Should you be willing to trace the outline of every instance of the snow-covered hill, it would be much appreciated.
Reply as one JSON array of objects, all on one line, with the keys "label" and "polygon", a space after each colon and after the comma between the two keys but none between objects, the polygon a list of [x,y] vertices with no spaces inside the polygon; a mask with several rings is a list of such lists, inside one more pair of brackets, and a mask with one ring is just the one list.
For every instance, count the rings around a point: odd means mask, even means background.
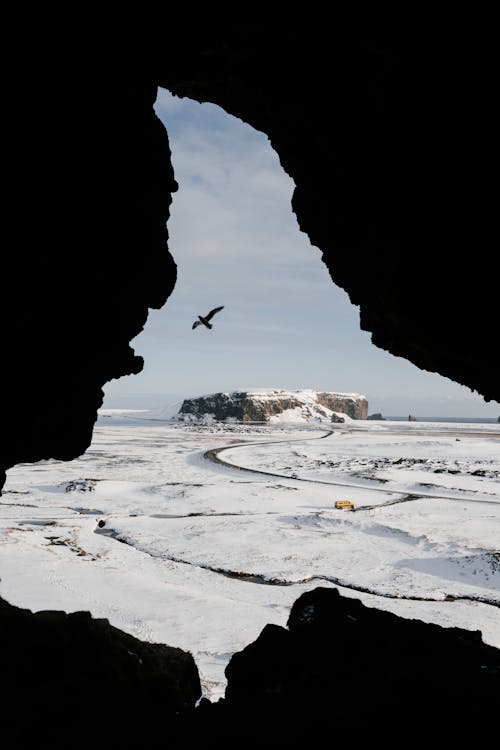
[{"label": "snow-covered hill", "polygon": [[184,400],[178,415],[179,420],[188,422],[195,421],[212,421],[264,423],[288,422],[292,423],[309,422],[335,422],[350,419],[366,419],[368,410],[367,398],[359,394],[328,392],[309,390],[254,389],[242,391],[221,392]]}]

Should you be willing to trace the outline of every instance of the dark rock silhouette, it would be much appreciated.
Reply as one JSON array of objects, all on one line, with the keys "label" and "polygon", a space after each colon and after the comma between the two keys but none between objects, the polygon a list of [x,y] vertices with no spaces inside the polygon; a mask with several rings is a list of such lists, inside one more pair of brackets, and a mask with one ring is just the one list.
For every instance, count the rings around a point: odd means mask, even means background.
[{"label": "dark rock silhouette", "polygon": [[0,668],[5,687],[2,698],[2,732],[13,726],[25,742],[31,733],[40,736],[49,725],[55,747],[68,747],[69,736],[65,733],[68,727],[79,730],[71,745],[95,735],[92,747],[106,747],[106,741],[120,743],[151,736],[162,727],[165,720],[173,721],[178,712],[193,708],[202,691],[196,666],[191,655],[179,649],[160,644],[146,643],[111,626],[107,620],[91,618],[88,612],[67,613],[55,611],[42,611],[34,614],[27,610],[14,607],[0,598]]},{"label": "dark rock silhouette", "polygon": [[[418,715],[434,706],[441,716],[461,716],[465,726],[474,725],[474,719],[491,717],[500,697],[500,651],[483,643],[480,633],[422,623],[418,620],[402,619],[390,613],[366,607],[359,600],[342,597],[336,589],[317,588],[302,595],[292,607],[286,628],[268,624],[256,640],[232,658],[227,668],[226,709],[242,719],[251,705],[253,716],[262,728],[268,722],[271,729],[291,739],[302,726],[314,736],[320,736],[331,727],[333,709],[345,723],[362,717],[363,725],[357,729],[361,736],[387,732],[388,727],[382,720],[389,706],[394,722],[409,727]],[[299,715],[305,722],[295,723],[288,719]]]},{"label": "dark rock silhouette", "polygon": [[192,328],[193,329],[200,325],[203,325],[209,329],[213,327],[209,322],[214,315],[218,312],[225,308],[221,306],[211,310],[206,316],[198,316],[198,320],[193,323]]},{"label": "dark rock silhouette", "polygon": [[[431,712],[444,720],[433,724],[433,737],[473,727],[477,737],[491,728],[500,695],[500,651],[483,643],[479,633],[403,619],[389,613],[366,607],[356,599],[342,597],[336,589],[318,588],[304,593],[292,607],[286,628],[267,624],[255,641],[233,656],[225,671],[228,681],[225,698],[214,704],[204,699],[195,707],[201,692],[197,670],[190,654],[167,646],[142,642],[85,613],[41,612],[34,614],[0,601],[0,665],[5,686],[2,702],[2,732],[18,731],[28,747],[50,726],[52,748],[68,748],[68,732],[72,732],[72,747],[152,747],[168,726],[165,747],[187,747],[212,738],[219,748],[245,746],[236,738],[243,728],[245,737],[255,743],[261,738],[294,748],[299,738],[320,741],[332,729],[332,710],[344,724],[362,720],[355,733],[361,738],[383,737],[396,728],[428,733],[428,722],[422,718]],[[445,598],[452,607],[455,596]]]},{"label": "dark rock silhouette", "polygon": [[[90,443],[97,410],[102,404],[102,387],[108,380],[141,371],[143,362],[128,343],[143,329],[149,309],[163,306],[175,284],[176,266],[168,250],[166,225],[172,193],[177,190],[166,131],[153,109],[157,89],[153,79],[124,57],[113,63],[117,48],[108,55],[95,38],[90,59],[76,39],[61,46],[47,24],[41,20],[40,33],[45,39],[42,49],[30,48],[38,74],[27,98],[21,81],[9,80],[9,116],[4,119],[6,141],[11,144],[3,166],[6,192],[4,232],[17,240],[0,260],[3,290],[0,296],[1,360],[5,364],[2,379],[5,388],[4,433],[0,458],[0,487],[3,469],[19,462],[53,458],[68,460],[82,454]],[[43,113],[34,126],[33,112]]]},{"label": "dark rock silhouette", "polygon": [[368,421],[369,420],[380,421],[385,421],[385,419],[382,414],[383,413],[374,413],[372,414],[367,416]]}]

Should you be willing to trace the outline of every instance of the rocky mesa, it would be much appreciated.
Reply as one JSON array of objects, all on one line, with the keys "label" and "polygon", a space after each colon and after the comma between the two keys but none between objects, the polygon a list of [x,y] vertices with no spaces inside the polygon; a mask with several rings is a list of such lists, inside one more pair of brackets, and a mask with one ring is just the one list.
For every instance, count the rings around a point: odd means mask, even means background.
[{"label": "rocky mesa", "polygon": [[221,392],[184,400],[178,415],[178,420],[189,421],[231,421],[248,423],[252,422],[263,423],[284,421],[288,422],[317,421],[342,421],[339,415],[344,415],[353,419],[366,419],[368,412],[368,402],[365,396],[353,393],[343,393],[306,390],[257,389],[243,391]]}]

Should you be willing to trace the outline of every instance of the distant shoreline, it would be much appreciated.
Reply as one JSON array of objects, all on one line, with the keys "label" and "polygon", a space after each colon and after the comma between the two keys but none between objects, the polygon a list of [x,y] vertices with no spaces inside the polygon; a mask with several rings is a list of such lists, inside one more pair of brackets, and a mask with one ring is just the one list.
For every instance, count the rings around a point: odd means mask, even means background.
[{"label": "distant shoreline", "polygon": [[[146,421],[175,421],[176,415],[172,415],[168,418],[161,418],[157,416],[158,409],[107,408],[103,408],[98,411],[101,418],[127,418],[131,420]],[[496,417],[441,417],[419,416],[412,415],[411,423],[445,423],[480,424],[499,424]],[[389,416],[382,415],[383,420],[369,420],[372,421],[382,421],[409,422],[408,415],[400,416]],[[181,420],[178,424],[182,424]]]},{"label": "distant shoreline", "polygon": [[[464,423],[474,423],[493,424],[497,424],[497,417],[437,417],[415,416],[414,419],[418,422],[441,422]],[[384,419],[388,421],[409,421],[407,416],[384,416]]]}]

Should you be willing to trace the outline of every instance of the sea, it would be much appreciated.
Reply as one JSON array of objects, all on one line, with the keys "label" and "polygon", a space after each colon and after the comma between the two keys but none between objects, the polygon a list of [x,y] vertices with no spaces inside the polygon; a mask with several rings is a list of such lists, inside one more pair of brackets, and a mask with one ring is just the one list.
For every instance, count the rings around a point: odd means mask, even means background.
[{"label": "sea", "polygon": [[[412,415],[412,421],[423,422],[437,422],[460,423],[498,424],[497,418],[493,417],[486,418],[484,417],[440,417],[420,416]],[[389,421],[408,421],[408,415],[404,416],[384,416],[384,418]]]}]

